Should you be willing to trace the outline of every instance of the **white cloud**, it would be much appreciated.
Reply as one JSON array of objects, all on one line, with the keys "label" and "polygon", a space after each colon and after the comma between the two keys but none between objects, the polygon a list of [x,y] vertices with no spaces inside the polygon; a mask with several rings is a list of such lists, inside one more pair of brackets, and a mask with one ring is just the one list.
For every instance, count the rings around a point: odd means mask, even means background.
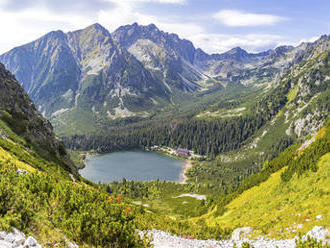
[{"label": "white cloud", "polygon": [[264,14],[262,14],[248,13],[236,10],[221,10],[213,15],[213,18],[219,21],[226,26],[237,27],[256,26],[273,25],[279,22],[286,20],[287,18],[282,17],[274,15]]},{"label": "white cloud", "polygon": [[[0,55],[12,48],[32,41],[51,31],[56,30],[71,31],[84,28],[93,23],[98,22],[111,31],[113,31],[120,26],[137,22],[142,25],[146,25],[153,23],[160,29],[167,32],[179,34],[180,38],[185,38],[190,40],[197,46],[210,53],[218,53],[226,51],[236,46],[240,46],[248,51],[255,52],[274,47],[280,44],[287,44],[285,39],[280,36],[265,34],[234,35],[224,34],[208,34],[206,30],[197,22],[172,21],[168,16],[155,16],[148,14],[144,14],[139,11],[141,2],[176,3],[181,4],[187,2],[184,0],[124,0],[119,1],[111,0],[106,0],[113,3],[112,7],[108,9],[104,9],[90,13],[83,13],[55,12],[45,7],[34,7],[28,8],[15,12],[7,11],[0,8],[0,32],[6,38],[0,40]],[[102,2],[100,0],[95,1]]]},{"label": "white cloud", "polygon": [[266,34],[255,34],[241,35],[237,34],[232,35],[226,34],[207,34],[203,34],[195,35],[188,37],[198,47],[209,53],[222,53],[227,51],[233,48],[238,46],[250,52],[260,52],[277,46],[281,43],[284,43],[285,37],[280,36],[276,35]]},{"label": "white cloud", "polygon": [[314,42],[320,38],[320,36],[314,36],[310,38],[307,38],[309,39],[304,38],[299,41],[299,44],[303,42]]},{"label": "white cloud", "polygon": [[[46,6],[42,7],[38,6],[33,6],[21,9],[15,12],[6,10],[0,8],[0,32],[6,36],[6,39],[0,39],[0,54],[1,54],[15,47],[32,41],[51,31],[56,30],[70,31],[87,27],[93,23],[98,22],[111,31],[113,31],[120,26],[137,22],[142,25],[146,25],[153,23],[163,30],[169,32],[178,33],[180,37],[187,38],[188,36],[195,35],[203,31],[199,25],[192,23],[179,23],[160,19],[162,17],[143,14],[137,10],[140,4],[147,2],[177,4],[184,4],[187,0],[123,0],[119,1],[111,0],[106,1],[113,3],[112,7],[89,13],[67,12],[55,12]],[[69,0],[74,3],[77,0]],[[100,0],[94,0],[97,2],[103,2]]]},{"label": "white cloud", "polygon": [[30,8],[19,12],[11,12],[0,10],[0,33],[7,39],[0,39],[0,54],[1,54],[15,47],[29,42],[34,40],[51,31],[60,29],[66,31],[78,29],[87,26],[96,21],[96,18],[88,17],[66,13],[56,14],[45,9]]},{"label": "white cloud", "polygon": [[[111,31],[113,31],[120,26],[130,24],[136,22],[142,25],[147,25],[152,23],[156,25],[160,29],[167,32],[179,34],[181,38],[186,38],[192,35],[195,35],[203,32],[203,28],[197,24],[193,23],[180,23],[167,21],[160,18],[156,16],[143,14],[136,12],[135,8],[135,4],[128,0],[124,0],[117,4],[116,8],[106,11],[99,11],[98,22],[99,22]],[[160,1],[165,2],[175,1],[173,0],[138,0],[141,1],[151,1],[158,2]],[[178,2],[180,1],[174,0]]]}]

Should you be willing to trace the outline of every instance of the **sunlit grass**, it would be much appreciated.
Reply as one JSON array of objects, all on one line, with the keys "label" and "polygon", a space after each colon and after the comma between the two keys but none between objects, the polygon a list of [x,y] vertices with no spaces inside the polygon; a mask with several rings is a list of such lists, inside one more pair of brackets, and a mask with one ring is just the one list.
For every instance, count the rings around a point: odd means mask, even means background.
[{"label": "sunlit grass", "polygon": [[[246,191],[226,206],[226,211],[224,215],[220,216],[211,215],[206,218],[209,225],[218,224],[223,227],[230,227],[232,228],[246,226],[250,226],[260,231],[256,235],[262,234],[277,238],[281,238],[294,237],[298,232],[305,233],[310,230],[316,225],[327,226],[330,222],[330,158],[330,152],[322,157],[318,163],[319,168],[317,172],[308,172],[299,178],[296,174],[289,182],[285,183],[281,181],[280,175],[284,169],[275,173],[265,182]],[[296,232],[290,232],[284,228],[294,227],[299,224],[303,224],[302,228],[294,228]],[[320,220],[315,217],[319,215],[323,215]]]},{"label": "sunlit grass", "polygon": [[8,162],[9,163],[16,166],[18,168],[26,171],[31,173],[35,172],[35,169],[29,165],[18,160],[15,156],[10,153],[6,151],[2,148],[0,146],[0,164],[4,164],[5,166]]}]

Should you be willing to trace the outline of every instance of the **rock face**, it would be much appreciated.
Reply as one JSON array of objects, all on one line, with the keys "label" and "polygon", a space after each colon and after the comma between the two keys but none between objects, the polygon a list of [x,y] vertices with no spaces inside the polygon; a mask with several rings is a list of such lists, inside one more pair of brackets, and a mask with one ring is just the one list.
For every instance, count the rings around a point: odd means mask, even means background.
[{"label": "rock face", "polygon": [[275,49],[255,54],[247,52],[240,47],[236,47],[222,54],[207,54],[202,49],[196,48],[189,40],[181,39],[175,34],[170,34],[162,31],[152,24],[146,26],[135,24],[120,27],[112,33],[114,40],[124,47],[148,68],[154,73],[161,75],[161,79],[169,84],[174,84],[187,91],[193,91],[206,84],[219,82],[238,83],[246,85],[265,83],[274,80],[276,75],[284,69],[299,61],[296,55],[301,53],[301,49],[296,49],[291,46],[282,46]]},{"label": "rock face", "polygon": [[9,124],[10,128],[19,136],[25,139],[39,154],[47,159],[56,159],[66,169],[76,174],[76,170],[74,167],[72,162],[66,152],[64,147],[61,142],[57,140],[53,132],[52,125],[38,113],[33,103],[16,80],[14,76],[0,63],[0,118]]},{"label": "rock face", "polygon": [[135,23],[133,24],[120,27],[112,33],[114,40],[124,47],[149,69],[154,75],[158,74],[163,82],[170,86],[175,86],[185,91],[191,92],[200,89],[201,87],[197,82],[208,78],[199,68],[194,66],[194,60],[195,48],[190,41],[181,39],[175,34],[171,34],[161,31],[153,24],[146,26],[139,25]]}]

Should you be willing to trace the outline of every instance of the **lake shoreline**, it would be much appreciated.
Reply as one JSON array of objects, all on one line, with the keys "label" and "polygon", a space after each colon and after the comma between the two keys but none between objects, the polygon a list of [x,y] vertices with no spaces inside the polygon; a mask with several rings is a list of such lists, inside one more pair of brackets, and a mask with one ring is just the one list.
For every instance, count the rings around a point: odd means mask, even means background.
[{"label": "lake shoreline", "polygon": [[[95,182],[96,181],[104,182],[119,181],[123,179],[135,181],[146,181],[161,180],[170,181],[176,183],[185,183],[187,179],[184,175],[187,169],[191,167],[190,161],[183,158],[179,158],[175,156],[170,156],[162,152],[151,151],[146,149],[134,149],[136,150],[120,151],[107,153],[85,152],[84,161],[84,168],[79,170],[79,174],[87,179]],[[146,164],[138,160],[136,156],[141,157],[141,155],[136,155],[136,152],[142,155],[142,159],[146,158],[148,162]],[[94,162],[103,160],[106,164],[103,165],[99,163],[96,167]],[[130,160],[126,156],[132,156],[135,158]],[[98,171],[103,171],[102,174],[97,175]],[[166,168],[164,172],[159,174],[158,173]],[[114,165],[111,160],[115,161],[115,167]],[[107,161],[107,157],[112,159]],[[170,174],[167,173],[172,170]],[[126,153],[123,155],[120,153]],[[92,178],[96,176],[96,179]],[[114,158],[118,160],[113,160]]]},{"label": "lake shoreline", "polygon": [[[141,149],[141,151],[150,152],[155,152],[162,155],[179,160],[184,161],[184,163],[180,172],[178,180],[175,182],[181,184],[186,184],[188,179],[189,178],[185,175],[188,170],[193,166],[192,164],[192,160],[188,159],[182,157],[167,153],[167,152],[157,150]],[[83,160],[82,161],[84,165],[84,167],[78,169],[80,170],[84,169],[84,168],[89,165],[87,163],[91,156],[98,156],[103,155],[108,153],[99,153],[92,151],[89,152],[84,152],[80,153],[83,154],[85,156]],[[126,151],[130,151],[132,150],[128,150]]]},{"label": "lake shoreline", "polygon": [[188,178],[186,175],[185,175],[188,170],[193,166],[191,160],[185,160],[184,165],[180,173],[178,183],[180,184],[184,184],[188,183],[186,182]]},{"label": "lake shoreline", "polygon": [[95,152],[81,152],[83,153],[80,153],[84,155],[84,159],[83,157],[82,161],[84,165],[84,167],[78,169],[81,170],[83,169],[88,165],[87,162],[90,158],[90,157],[95,156],[102,155],[102,154]]}]

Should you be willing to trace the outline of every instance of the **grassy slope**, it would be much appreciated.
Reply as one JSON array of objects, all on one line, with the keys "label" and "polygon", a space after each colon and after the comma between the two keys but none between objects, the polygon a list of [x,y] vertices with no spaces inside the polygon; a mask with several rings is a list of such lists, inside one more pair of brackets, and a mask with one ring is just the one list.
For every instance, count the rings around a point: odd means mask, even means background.
[{"label": "grassy slope", "polygon": [[0,164],[7,164],[10,160],[10,163],[14,165],[18,168],[26,171],[32,173],[36,171],[36,169],[29,165],[21,161],[14,155],[0,147]]},{"label": "grassy slope", "polygon": [[[135,215],[127,212],[128,203],[117,201],[109,202],[110,195],[82,178],[76,178],[77,182],[73,182],[68,172],[54,162],[49,161],[42,158],[26,144],[26,141],[12,131],[10,127],[0,120],[0,230],[7,230],[15,227],[36,238],[45,247],[52,247],[56,244],[60,244],[60,247],[66,247],[66,241],[73,240],[83,247],[99,246],[103,247],[106,242],[109,246],[117,242],[120,247],[135,245],[139,247],[143,246],[134,232],[131,222]],[[17,168],[27,171],[26,175],[18,175],[16,171]],[[55,220],[58,213],[60,222]],[[101,233],[105,234],[102,242]],[[113,195],[113,200],[117,196]],[[122,245],[120,240],[124,240]]]},{"label": "grassy slope", "polygon": [[[216,223],[224,227],[252,226],[264,234],[271,234],[268,236],[280,238],[294,236],[298,233],[289,233],[285,228],[293,227],[298,224],[303,224],[302,228],[297,230],[297,232],[305,233],[316,225],[320,225],[329,226],[330,220],[330,176],[330,152],[322,157],[318,163],[319,168],[316,173],[305,174],[299,178],[296,174],[294,178],[287,183],[283,184],[280,177],[282,170],[275,173],[265,182],[246,191],[226,206],[227,212],[223,215],[215,218],[211,215],[207,220],[208,224],[212,225]],[[323,215],[321,220],[316,219],[316,215]],[[281,228],[285,231],[280,233]]]}]

